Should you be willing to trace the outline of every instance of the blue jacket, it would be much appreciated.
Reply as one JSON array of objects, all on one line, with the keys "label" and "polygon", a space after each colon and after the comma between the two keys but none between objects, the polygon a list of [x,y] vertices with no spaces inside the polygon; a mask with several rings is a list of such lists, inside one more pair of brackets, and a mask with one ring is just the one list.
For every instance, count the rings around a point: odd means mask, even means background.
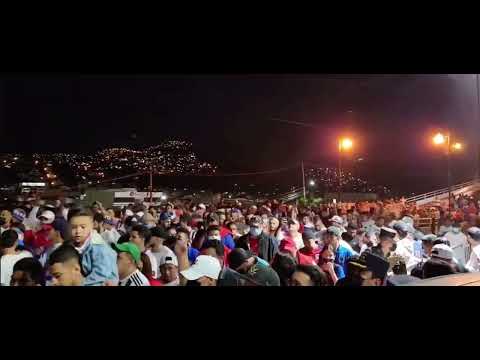
[{"label": "blue jacket", "polygon": [[110,246],[106,244],[102,237],[95,231],[93,231],[89,243],[82,253],[82,267],[85,277],[85,286],[101,286],[108,280],[112,280],[117,283],[119,279],[118,270],[116,261],[117,259],[117,254]]},{"label": "blue jacket", "polygon": [[227,236],[222,237],[222,244],[227,247],[231,250],[233,250],[235,247],[235,242],[232,235],[230,234],[225,235]]},{"label": "blue jacket", "polygon": [[[335,259],[335,264],[337,264],[341,266],[343,270],[343,273],[346,274],[347,272],[347,263],[350,258],[355,254],[347,248],[343,247],[344,246],[339,246],[336,252]],[[338,274],[337,272],[337,276],[339,276]]]}]

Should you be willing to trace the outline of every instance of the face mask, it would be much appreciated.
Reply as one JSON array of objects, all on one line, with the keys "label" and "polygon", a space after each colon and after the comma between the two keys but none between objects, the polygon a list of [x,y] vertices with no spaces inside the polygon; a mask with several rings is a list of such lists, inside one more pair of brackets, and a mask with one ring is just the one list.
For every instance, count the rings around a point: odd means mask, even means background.
[{"label": "face mask", "polygon": [[460,233],[460,231],[461,229],[457,227],[452,227],[452,232],[456,234]]},{"label": "face mask", "polygon": [[262,233],[262,229],[260,228],[252,227],[249,232],[252,236],[257,237]]},{"label": "face mask", "polygon": [[149,229],[156,227],[155,226],[155,224],[148,224],[145,226]]},{"label": "face mask", "polygon": [[221,239],[221,237],[219,236],[210,236],[209,235],[208,240],[214,241],[212,240],[220,241]]}]

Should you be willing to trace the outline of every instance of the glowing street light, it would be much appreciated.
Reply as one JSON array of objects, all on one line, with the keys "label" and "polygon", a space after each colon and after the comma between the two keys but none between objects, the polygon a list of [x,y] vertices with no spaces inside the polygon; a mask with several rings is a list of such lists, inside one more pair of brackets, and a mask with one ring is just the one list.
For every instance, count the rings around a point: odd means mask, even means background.
[{"label": "glowing street light", "polygon": [[339,142],[339,151],[341,152],[346,150],[350,150],[353,146],[353,141],[349,138],[341,138]]},{"label": "glowing street light", "polygon": [[440,145],[445,143],[446,141],[446,136],[440,133],[437,133],[433,138],[433,143],[436,145]]},{"label": "glowing street light", "polygon": [[462,147],[463,147],[461,143],[457,142],[452,145],[452,149],[457,150],[457,151],[462,149]]},{"label": "glowing street light", "polygon": [[438,133],[432,138],[434,145],[438,146],[446,144],[447,169],[448,196],[448,204],[449,212],[451,209],[451,172],[450,159],[450,155],[452,151],[458,151],[462,150],[463,146],[460,142],[454,142],[451,146],[451,136],[449,131],[446,135],[442,134],[443,133]]},{"label": "glowing street light", "polygon": [[310,180],[309,185],[311,186],[315,186],[315,181],[314,180]]},{"label": "glowing street light", "polygon": [[341,180],[342,174],[342,153],[345,151],[351,150],[353,147],[353,140],[350,138],[346,137],[342,137],[339,139],[338,146],[339,151],[338,168],[338,200],[340,203],[341,199],[341,190],[342,184]]}]

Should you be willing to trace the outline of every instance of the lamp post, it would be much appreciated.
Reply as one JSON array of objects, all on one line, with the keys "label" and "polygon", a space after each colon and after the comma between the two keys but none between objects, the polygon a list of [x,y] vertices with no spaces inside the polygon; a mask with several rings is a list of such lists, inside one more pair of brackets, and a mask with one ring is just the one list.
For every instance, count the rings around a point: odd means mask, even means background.
[{"label": "lamp post", "polygon": [[451,135],[449,130],[446,135],[441,133],[437,133],[433,138],[433,143],[438,146],[445,144],[446,146],[447,173],[448,198],[448,210],[451,211],[451,172],[450,157],[452,151],[458,151],[462,150],[463,146],[460,142],[451,142]]},{"label": "lamp post", "polygon": [[344,137],[339,139],[338,150],[339,148],[338,167],[338,194],[337,194],[339,204],[341,202],[342,180],[341,181],[342,175],[342,156],[343,152],[350,150],[353,146],[353,142],[350,138]]}]

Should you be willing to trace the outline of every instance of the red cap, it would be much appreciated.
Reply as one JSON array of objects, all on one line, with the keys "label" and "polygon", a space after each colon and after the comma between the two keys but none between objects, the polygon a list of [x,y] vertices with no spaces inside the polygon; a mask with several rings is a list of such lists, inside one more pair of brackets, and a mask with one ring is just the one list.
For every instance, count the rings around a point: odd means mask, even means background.
[{"label": "red cap", "polygon": [[295,244],[292,238],[291,237],[287,237],[281,241],[279,246],[279,250],[282,252],[287,252],[291,254],[295,257],[296,255],[297,249]]}]

